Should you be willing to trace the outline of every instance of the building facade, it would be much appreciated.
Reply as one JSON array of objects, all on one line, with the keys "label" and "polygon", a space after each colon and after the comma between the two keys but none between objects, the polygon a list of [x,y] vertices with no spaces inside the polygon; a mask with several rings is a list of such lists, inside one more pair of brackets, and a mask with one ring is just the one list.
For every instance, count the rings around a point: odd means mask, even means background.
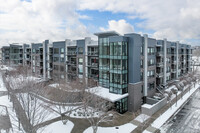
[{"label": "building facade", "polygon": [[146,102],[147,97],[153,97],[157,90],[164,90],[167,86],[186,74],[191,71],[190,62],[192,50],[190,45],[182,44],[178,42],[171,42],[166,39],[160,40],[149,38],[146,34],[142,36],[138,34],[133,33],[121,35],[113,31],[108,32],[94,33],[98,37],[98,41],[94,41],[90,38],[87,37],[79,40],[67,40],[56,42],[51,42],[47,39],[42,43],[32,43],[31,45],[23,44],[22,46],[14,44],[2,47],[2,63],[6,65],[17,64],[29,65],[31,68],[33,73],[39,75],[45,79],[52,79],[58,81],[65,80],[69,81],[77,78],[86,80],[86,84],[90,78],[98,81],[99,86],[104,89],[110,94],[118,98],[110,101],[115,104],[116,109],[121,113],[128,111],[136,111],[141,108],[141,105]]}]

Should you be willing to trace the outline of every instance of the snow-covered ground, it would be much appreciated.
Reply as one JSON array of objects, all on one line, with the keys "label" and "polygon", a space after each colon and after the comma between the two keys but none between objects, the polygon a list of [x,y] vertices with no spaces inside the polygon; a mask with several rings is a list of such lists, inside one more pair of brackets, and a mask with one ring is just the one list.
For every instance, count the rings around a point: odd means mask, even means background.
[{"label": "snow-covered ground", "polygon": [[45,129],[41,131],[39,129],[38,133],[42,132],[45,133],[71,133],[72,128],[73,130],[74,124],[70,121],[68,121],[65,125],[61,122],[63,121],[59,121],[55,122],[45,127]]},{"label": "snow-covered ground", "polygon": [[134,119],[135,120],[136,120],[142,123],[146,121],[146,120],[150,118],[151,117],[145,114],[141,114]]},{"label": "snow-covered ground", "polygon": [[[20,132],[18,129],[18,124],[17,117],[14,110],[13,109],[13,105],[8,98],[7,94],[6,96],[0,96],[0,105],[3,105],[7,107],[9,115],[10,115],[11,122],[13,129],[13,133]],[[45,133],[58,133],[59,130],[59,133],[70,133],[74,125],[71,121],[67,121],[69,122],[65,125],[63,125],[60,121],[55,123],[54,123],[50,125],[46,126],[49,129],[44,128]],[[43,121],[49,120],[53,118],[55,118],[59,116],[59,114],[49,110],[50,112],[48,116],[43,119]],[[0,78],[0,91],[7,91],[7,89],[5,87],[1,77]]]},{"label": "snow-covered ground", "polygon": [[0,91],[7,91],[7,90],[3,82],[2,75],[0,72]]},{"label": "snow-covered ground", "polygon": [[0,70],[5,71],[6,70],[11,71],[15,69],[13,68],[5,65],[1,65],[0,68]]},{"label": "snow-covered ground", "polygon": [[199,85],[196,85],[194,89],[193,87],[190,91],[191,92],[186,93],[183,97],[183,98],[178,100],[177,105],[176,104],[176,103],[172,105],[172,107],[170,108],[164,113],[154,121],[151,125],[156,128],[160,128],[168,119],[178,111],[183,104],[184,103],[185,103],[190,96],[198,89]]},{"label": "snow-covered ground", "polygon": [[[98,127],[97,133],[131,133],[137,126],[134,125],[130,123],[125,124],[120,126],[116,126],[118,127],[118,129],[115,127]],[[84,132],[85,133],[93,133],[93,131],[92,127],[87,128]]]}]

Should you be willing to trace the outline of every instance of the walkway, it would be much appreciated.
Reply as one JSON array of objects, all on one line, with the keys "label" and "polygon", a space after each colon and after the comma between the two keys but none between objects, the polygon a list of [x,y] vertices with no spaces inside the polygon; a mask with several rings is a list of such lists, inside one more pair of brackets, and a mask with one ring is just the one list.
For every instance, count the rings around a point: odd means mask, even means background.
[{"label": "walkway", "polygon": [[[136,123],[134,120],[130,122],[136,125],[138,125],[138,127],[133,130],[132,133],[140,133],[144,131],[146,129],[148,131],[155,133],[160,132],[160,130],[153,127],[151,125],[157,118],[171,107],[171,105],[175,104],[176,102],[176,98],[174,98],[171,102],[170,104],[170,102],[154,114],[146,121],[143,123]],[[189,87],[183,91],[181,95],[181,92],[177,97],[177,101],[184,95],[191,90],[190,89]]]}]

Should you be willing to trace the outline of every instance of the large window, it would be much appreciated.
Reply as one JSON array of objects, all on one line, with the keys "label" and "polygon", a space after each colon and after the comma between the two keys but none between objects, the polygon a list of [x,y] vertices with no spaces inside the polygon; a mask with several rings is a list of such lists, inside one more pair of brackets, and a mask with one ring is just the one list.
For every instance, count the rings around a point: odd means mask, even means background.
[{"label": "large window", "polygon": [[83,58],[79,58],[79,64],[83,64]]},{"label": "large window", "polygon": [[122,94],[127,93],[128,89],[127,88],[127,71],[128,67],[127,58],[128,53],[127,51],[128,43],[126,42],[109,42],[109,39],[107,38],[99,38],[99,84],[104,87],[109,88],[109,90],[111,93]]},{"label": "large window", "polygon": [[155,52],[155,48],[151,47],[148,47],[147,51],[148,53],[148,55],[153,55]]},{"label": "large window", "polygon": [[32,53],[35,53],[35,49],[32,49]]},{"label": "large window", "polygon": [[78,49],[78,53],[81,54],[83,54],[83,47],[79,47]]},{"label": "large window", "polygon": [[59,54],[59,48],[54,48],[54,54]]},{"label": "large window", "polygon": [[155,75],[155,70],[152,70],[148,71],[147,75],[149,76],[147,77],[154,77]]},{"label": "large window", "polygon": [[63,55],[64,51],[64,48],[61,48],[61,52]]},{"label": "large window", "polygon": [[127,111],[128,109],[128,98],[126,97],[116,102],[115,105],[116,108],[119,113],[123,113]]},{"label": "large window", "polygon": [[155,59],[152,59],[148,60],[148,66],[152,66],[155,65]]}]

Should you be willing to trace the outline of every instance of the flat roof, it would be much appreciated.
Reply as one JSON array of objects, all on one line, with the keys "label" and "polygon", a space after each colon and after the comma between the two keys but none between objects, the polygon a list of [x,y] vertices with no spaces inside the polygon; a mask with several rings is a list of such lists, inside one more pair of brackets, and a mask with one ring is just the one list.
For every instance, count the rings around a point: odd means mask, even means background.
[{"label": "flat roof", "polygon": [[119,100],[128,96],[128,93],[124,94],[118,94],[110,93],[108,88],[103,88],[105,87],[97,86],[99,87],[95,87],[87,89],[87,91],[93,93],[98,96],[102,98],[111,102],[115,102]]},{"label": "flat roof", "polygon": [[99,36],[120,36],[120,34],[115,31],[108,31],[104,32],[94,33],[94,35]]}]

